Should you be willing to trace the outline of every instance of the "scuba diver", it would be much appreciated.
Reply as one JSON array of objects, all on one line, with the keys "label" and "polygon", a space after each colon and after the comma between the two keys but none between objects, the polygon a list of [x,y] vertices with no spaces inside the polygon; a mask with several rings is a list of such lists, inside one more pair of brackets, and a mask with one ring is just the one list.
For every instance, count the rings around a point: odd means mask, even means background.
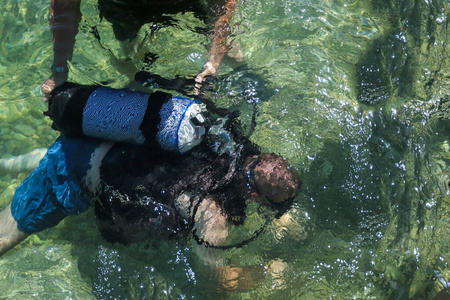
[{"label": "scuba diver", "polygon": [[245,219],[246,200],[251,199],[271,208],[279,219],[289,208],[300,187],[301,181],[298,174],[278,155],[260,152],[243,134],[237,113],[215,109],[208,101],[202,102],[161,92],[149,94],[122,89],[118,90],[100,86],[84,86],[72,83],[65,83],[53,91],[49,101],[49,109],[45,114],[53,120],[53,127],[61,132],[61,136],[49,149],[39,165],[16,190],[11,204],[0,215],[0,256],[30,235],[54,226],[67,216],[82,213],[93,205],[101,234],[107,241],[127,244],[150,238],[171,238],[190,233],[204,253],[206,249],[225,249],[245,245],[257,237],[264,227],[257,230],[251,237],[236,244],[227,244],[230,224],[241,225]]}]

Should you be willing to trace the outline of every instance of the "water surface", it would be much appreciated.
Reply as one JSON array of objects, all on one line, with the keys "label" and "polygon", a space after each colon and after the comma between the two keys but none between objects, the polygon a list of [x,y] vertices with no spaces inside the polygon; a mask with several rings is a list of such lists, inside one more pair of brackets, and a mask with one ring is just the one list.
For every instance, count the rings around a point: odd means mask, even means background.
[{"label": "water surface", "polygon": [[[450,192],[450,64],[448,46],[449,1],[337,1],[251,0],[239,2],[231,38],[233,51],[244,54],[245,62],[227,59],[207,96],[219,106],[242,111],[242,122],[249,127],[253,110],[257,110],[257,123],[252,139],[264,151],[282,154],[301,174],[303,185],[291,211],[292,225],[280,228],[271,223],[258,239],[244,247],[225,251],[221,254],[230,266],[268,265],[272,262],[284,262],[287,266],[275,276],[267,276],[249,291],[223,293],[201,265],[190,241],[151,241],[126,247],[105,242],[97,232],[93,212],[69,218],[56,227],[34,236],[0,259],[0,299],[61,298],[86,299],[183,299],[187,298],[274,299],[431,299],[443,294],[450,277]],[[48,26],[48,1],[0,0],[2,10],[0,22],[0,81],[1,157],[20,155],[38,147],[48,147],[58,135],[44,117],[39,85],[48,76],[52,58],[51,36]],[[174,16],[176,26],[164,27],[152,36],[150,26],[144,26],[134,44],[124,46],[115,40],[109,23],[99,18],[96,1],[88,0],[82,4],[83,17],[71,68],[70,80],[87,84],[106,81],[112,88],[129,86],[136,70],[144,69],[168,78],[196,76],[206,59],[208,40],[203,22],[188,14]],[[0,207],[7,206],[16,187],[28,174],[0,174]],[[249,206],[249,230],[256,228],[261,221],[258,207]],[[157,53],[157,59],[150,65],[143,59],[147,53]]]}]

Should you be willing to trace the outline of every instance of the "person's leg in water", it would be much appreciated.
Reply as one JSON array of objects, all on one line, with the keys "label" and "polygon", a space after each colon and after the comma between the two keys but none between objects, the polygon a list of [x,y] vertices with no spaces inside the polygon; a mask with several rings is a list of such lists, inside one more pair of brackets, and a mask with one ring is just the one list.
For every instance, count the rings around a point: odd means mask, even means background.
[{"label": "person's leg in water", "polygon": [[[0,256],[5,253],[25,239],[29,235],[19,229],[16,222],[11,213],[10,203],[4,210],[0,212]],[[14,157],[0,159],[0,172],[11,173],[16,173],[30,171],[34,169],[38,166],[39,162],[44,156],[47,150],[43,148],[38,148],[26,154]]]},{"label": "person's leg in water", "polygon": [[[227,38],[231,34],[232,28],[230,21],[233,15],[237,0],[210,0],[206,1],[192,0],[151,1],[124,3],[115,2],[104,0],[99,0],[99,7],[100,15],[110,22],[112,25],[115,37],[120,42],[123,54],[127,57],[134,51],[137,51],[138,55],[135,59],[147,60],[151,64],[157,59],[157,55],[150,53],[139,53],[139,45],[136,45],[136,37],[139,31],[144,24],[152,24],[151,35],[161,27],[170,26],[177,22],[171,16],[180,13],[193,12],[195,17],[205,22],[205,24],[213,25],[210,36],[211,42],[208,52],[207,60],[201,72],[193,79],[194,91],[194,95],[198,95],[207,78],[215,76],[222,61],[224,56],[232,49],[227,42]],[[113,58],[120,68],[121,63],[118,60]],[[132,79],[132,74],[126,75]],[[126,67],[124,72],[129,73]],[[205,31],[210,31],[207,27]],[[152,59],[148,60],[149,55]]]},{"label": "person's leg in water", "polygon": [[[201,16],[205,14],[205,11],[198,0],[148,1],[136,1],[120,2],[105,0],[99,0],[98,3],[100,17],[105,19],[111,24],[116,40],[120,42],[120,46],[121,50],[118,57],[112,56],[111,58],[114,65],[124,74],[133,79],[134,75],[138,70],[129,70],[133,68],[127,62],[131,60],[136,61],[142,61],[146,64],[150,64],[158,58],[157,54],[145,52],[141,49],[144,43],[148,43],[148,39],[141,40],[136,38],[143,25],[150,24],[150,30],[145,32],[145,36],[152,36],[158,29],[168,26],[173,26],[176,22],[172,16],[180,12],[194,11],[196,15]],[[101,37],[97,36],[98,40]]]},{"label": "person's leg in water", "polygon": [[0,215],[0,255],[4,254],[31,234],[36,233],[56,225],[67,216],[80,214],[88,209],[96,185],[95,162],[100,160],[108,150],[111,143],[107,143],[91,139],[71,139],[61,136],[49,149],[37,167],[22,183],[16,190],[11,203]]},{"label": "person's leg in water", "polygon": [[10,157],[6,158],[0,158],[0,174],[9,174],[13,173],[16,174],[22,172],[30,172],[38,166],[39,162],[44,156],[48,149],[42,148],[36,148],[28,153],[17,156]]},{"label": "person's leg in water", "polygon": [[18,229],[18,225],[16,221],[13,217],[11,213],[11,207],[9,204],[0,214],[0,256],[1,256],[8,251],[17,245],[27,237],[30,235]]}]

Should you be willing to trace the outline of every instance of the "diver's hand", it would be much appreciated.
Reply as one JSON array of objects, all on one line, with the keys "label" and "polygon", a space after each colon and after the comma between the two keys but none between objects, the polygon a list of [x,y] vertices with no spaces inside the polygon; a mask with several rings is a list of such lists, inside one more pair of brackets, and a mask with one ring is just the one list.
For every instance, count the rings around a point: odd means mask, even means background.
[{"label": "diver's hand", "polygon": [[287,287],[286,284],[284,277],[284,273],[287,268],[288,268],[288,264],[283,261],[280,259],[270,260],[265,266],[266,272],[266,274],[270,276],[270,280],[272,281],[271,287],[274,289],[284,289]]},{"label": "diver's hand", "polygon": [[50,93],[54,90],[53,89],[61,85],[65,82],[66,82],[68,77],[68,73],[64,72],[59,72],[53,74],[41,84],[41,89],[43,96],[43,101],[46,102],[49,100]]},{"label": "diver's hand", "polygon": [[247,266],[237,267],[225,266],[221,267],[217,270],[213,276],[220,285],[222,289],[229,291],[245,292],[254,289],[264,279],[265,271],[263,266],[259,265],[255,265],[251,266]]},{"label": "diver's hand", "polygon": [[207,62],[204,66],[204,67],[203,71],[199,74],[197,76],[195,79],[194,95],[199,95],[203,84],[208,76],[215,76],[217,72],[216,69],[216,67],[211,62]]}]

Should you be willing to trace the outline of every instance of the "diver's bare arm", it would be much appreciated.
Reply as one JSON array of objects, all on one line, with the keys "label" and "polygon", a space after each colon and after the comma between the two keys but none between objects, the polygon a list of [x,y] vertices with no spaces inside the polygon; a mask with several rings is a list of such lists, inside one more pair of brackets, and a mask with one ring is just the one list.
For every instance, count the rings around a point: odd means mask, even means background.
[{"label": "diver's bare arm", "polygon": [[201,245],[195,244],[194,248],[196,253],[219,286],[223,289],[231,291],[233,290],[244,291],[254,288],[259,281],[263,278],[265,269],[262,265],[238,267],[232,266],[227,266],[224,261],[222,250],[213,248],[219,248],[224,245],[229,234],[229,230],[227,222],[227,218],[213,196],[208,196],[199,204],[195,218],[195,224],[194,228],[198,237],[205,243]]},{"label": "diver's bare arm", "polygon": [[207,244],[219,246],[223,245],[228,237],[228,229],[227,218],[219,204],[216,201],[214,196],[208,195],[202,200],[197,209],[195,213],[194,220],[194,229],[197,236]]},{"label": "diver's bare arm", "polygon": [[18,229],[17,224],[11,213],[10,204],[0,213],[0,256],[1,256],[25,239],[28,235]]},{"label": "diver's bare arm", "polygon": [[80,4],[82,0],[52,0],[50,10],[50,26],[52,34],[54,56],[52,74],[41,86],[45,97],[57,86],[58,86],[67,80],[67,64],[72,58],[75,42],[75,38],[78,32],[78,28],[81,17]]},{"label": "diver's bare arm", "polygon": [[229,36],[231,32],[230,21],[233,15],[237,0],[228,0],[224,6],[222,12],[218,18],[215,23],[213,36],[211,48],[209,54],[209,61],[204,65],[204,69],[196,78],[196,82],[195,89],[197,93],[200,88],[205,77],[211,75],[215,75],[220,64],[224,56],[228,49],[226,42],[227,37]]}]

